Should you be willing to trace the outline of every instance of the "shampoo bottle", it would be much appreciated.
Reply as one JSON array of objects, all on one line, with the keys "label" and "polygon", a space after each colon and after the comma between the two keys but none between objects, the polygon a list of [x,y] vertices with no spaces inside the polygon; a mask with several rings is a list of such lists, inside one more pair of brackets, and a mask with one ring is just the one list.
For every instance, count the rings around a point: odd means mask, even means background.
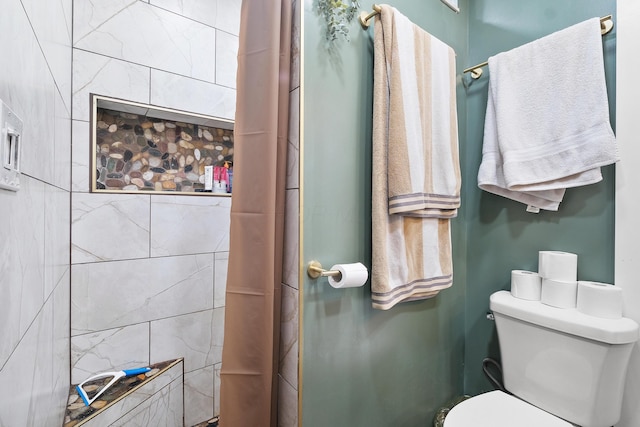
[{"label": "shampoo bottle", "polygon": [[227,173],[228,177],[227,186],[227,191],[228,193],[232,193],[233,172],[233,167],[228,164],[230,163],[226,162],[225,161],[225,165],[228,166]]}]

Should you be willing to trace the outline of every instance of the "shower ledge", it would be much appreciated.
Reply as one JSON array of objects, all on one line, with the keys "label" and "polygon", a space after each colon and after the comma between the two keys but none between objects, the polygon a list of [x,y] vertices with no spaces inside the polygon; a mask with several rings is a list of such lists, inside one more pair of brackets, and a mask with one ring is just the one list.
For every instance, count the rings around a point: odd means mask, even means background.
[{"label": "shower ledge", "polygon": [[90,406],[85,406],[78,394],[74,384],[70,389],[68,404],[63,427],[72,427],[81,426],[85,427],[124,426],[128,425],[151,426],[164,425],[169,426],[182,427],[184,415],[183,386],[184,371],[183,358],[150,365],[151,371],[134,377],[121,379]]}]

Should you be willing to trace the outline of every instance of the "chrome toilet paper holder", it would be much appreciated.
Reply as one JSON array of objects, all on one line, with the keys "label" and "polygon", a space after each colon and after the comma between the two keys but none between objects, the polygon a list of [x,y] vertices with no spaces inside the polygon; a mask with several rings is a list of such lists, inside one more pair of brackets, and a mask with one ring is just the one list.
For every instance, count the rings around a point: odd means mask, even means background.
[{"label": "chrome toilet paper holder", "polygon": [[313,260],[308,263],[307,269],[307,273],[309,277],[313,279],[317,279],[320,277],[336,277],[339,281],[341,278],[341,272],[337,270],[324,270],[320,262],[315,260]]}]

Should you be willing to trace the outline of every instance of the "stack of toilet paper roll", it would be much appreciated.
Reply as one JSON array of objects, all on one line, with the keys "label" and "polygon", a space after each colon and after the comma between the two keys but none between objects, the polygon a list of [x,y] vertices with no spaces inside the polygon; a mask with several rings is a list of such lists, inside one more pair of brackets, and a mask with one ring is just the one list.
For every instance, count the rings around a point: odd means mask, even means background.
[{"label": "stack of toilet paper roll", "polygon": [[577,299],[577,255],[572,253],[557,251],[539,251],[538,273],[542,279],[541,294],[541,302],[548,305],[560,308],[575,308]]},{"label": "stack of toilet paper roll", "polygon": [[514,297],[532,301],[539,301],[547,305],[559,308],[575,308],[582,313],[600,318],[615,319],[622,317],[622,289],[613,285],[603,283],[577,280],[577,255],[572,253],[557,251],[539,251],[538,273],[521,270],[513,270],[511,274],[511,292]]}]

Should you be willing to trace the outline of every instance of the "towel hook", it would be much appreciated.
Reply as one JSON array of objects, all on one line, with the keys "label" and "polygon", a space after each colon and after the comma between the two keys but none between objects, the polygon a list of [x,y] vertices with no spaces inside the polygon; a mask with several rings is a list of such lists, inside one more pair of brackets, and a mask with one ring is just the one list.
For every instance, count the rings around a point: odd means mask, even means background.
[{"label": "towel hook", "polygon": [[600,20],[601,31],[601,35],[604,35],[608,33],[613,29],[614,23],[612,17],[612,15],[606,15],[608,16],[601,17]]},{"label": "towel hook", "polygon": [[367,29],[369,27],[370,23],[370,19],[379,14],[380,14],[382,9],[380,5],[374,4],[373,7],[373,11],[367,14],[367,12],[366,11],[362,11],[359,16],[359,20],[361,25],[363,29]]}]

